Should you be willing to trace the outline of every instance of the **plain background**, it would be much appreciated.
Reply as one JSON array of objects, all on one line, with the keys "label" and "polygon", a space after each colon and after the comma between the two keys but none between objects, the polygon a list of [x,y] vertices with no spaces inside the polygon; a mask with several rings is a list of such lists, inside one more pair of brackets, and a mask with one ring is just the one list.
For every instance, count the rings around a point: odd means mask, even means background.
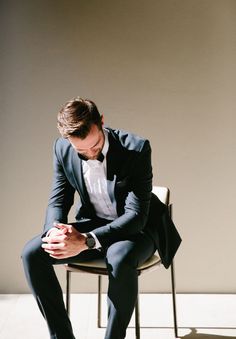
[{"label": "plain background", "polygon": [[[174,220],[183,239],[182,245],[176,257],[177,289],[182,292],[234,293],[236,284],[235,262],[236,256],[235,249],[236,229],[235,224],[236,118],[235,101],[236,79],[236,0],[128,0],[124,1],[100,0],[33,0],[2,0],[1,5],[1,142],[1,247],[1,278],[0,293],[29,293],[23,273],[20,255],[26,241],[41,232],[51,184],[52,170],[52,144],[58,133],[56,127],[56,113],[64,102],[78,95],[94,100],[103,114],[107,125],[132,131],[150,139],[153,152],[154,185],[167,185],[171,190],[171,199],[174,205]],[[154,273],[144,276],[141,280],[142,291],[169,292],[169,272],[162,268]],[[96,279],[82,274],[74,278],[74,290],[78,292],[93,292],[96,288]],[[62,267],[57,271],[63,284],[65,278],[64,271]]]}]

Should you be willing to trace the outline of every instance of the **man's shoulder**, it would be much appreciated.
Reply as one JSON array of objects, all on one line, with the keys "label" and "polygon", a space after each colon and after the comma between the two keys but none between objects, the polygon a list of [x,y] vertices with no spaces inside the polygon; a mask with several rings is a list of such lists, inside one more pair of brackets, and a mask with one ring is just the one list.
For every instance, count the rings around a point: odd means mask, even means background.
[{"label": "man's shoulder", "polygon": [[114,139],[118,142],[120,143],[120,145],[128,150],[137,150],[135,151],[141,150],[144,146],[145,145],[149,144],[149,140],[136,134],[122,129],[114,129],[107,127],[105,128],[108,130],[110,137]]},{"label": "man's shoulder", "polygon": [[66,152],[70,150],[71,149],[71,145],[69,141],[66,139],[62,137],[60,137],[56,139],[54,143],[54,148],[56,153],[59,152],[65,153]]}]

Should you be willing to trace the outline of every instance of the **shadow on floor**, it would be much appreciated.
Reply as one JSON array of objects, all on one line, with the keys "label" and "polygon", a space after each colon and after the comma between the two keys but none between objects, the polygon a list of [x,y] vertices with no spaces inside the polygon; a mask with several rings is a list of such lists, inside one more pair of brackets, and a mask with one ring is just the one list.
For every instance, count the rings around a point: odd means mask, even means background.
[{"label": "shadow on floor", "polygon": [[[213,334],[209,334],[199,333],[195,328],[191,328],[191,333],[188,334],[183,336],[179,336],[179,338],[184,339],[236,339],[236,337],[234,336],[229,336]],[[204,329],[203,329],[200,331],[204,331]]]}]

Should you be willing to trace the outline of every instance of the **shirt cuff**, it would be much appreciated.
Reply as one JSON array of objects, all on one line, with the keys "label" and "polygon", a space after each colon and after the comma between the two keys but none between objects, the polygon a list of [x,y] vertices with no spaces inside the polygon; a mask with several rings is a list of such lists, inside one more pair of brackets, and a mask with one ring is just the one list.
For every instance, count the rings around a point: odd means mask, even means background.
[{"label": "shirt cuff", "polygon": [[95,247],[93,248],[98,249],[102,247],[101,244],[96,236],[93,232],[88,232],[91,234],[95,241]]}]

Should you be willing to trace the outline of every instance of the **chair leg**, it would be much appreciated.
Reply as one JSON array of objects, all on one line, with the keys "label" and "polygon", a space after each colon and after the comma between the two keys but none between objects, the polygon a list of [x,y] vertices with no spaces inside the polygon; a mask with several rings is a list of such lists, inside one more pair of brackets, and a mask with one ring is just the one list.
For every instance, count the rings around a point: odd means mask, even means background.
[{"label": "chair leg", "polygon": [[139,303],[139,292],[138,290],[137,298],[135,306],[135,329],[136,339],[140,339],[140,320]]},{"label": "chair leg", "polygon": [[174,265],[174,261],[172,261],[171,266],[171,276],[172,294],[173,309],[173,313],[174,325],[175,337],[178,338],[178,333],[177,316],[176,299],[175,279]]},{"label": "chair leg", "polygon": [[97,324],[98,328],[101,328],[102,327],[101,322],[101,314],[102,298],[101,294],[102,290],[102,276],[100,275],[98,275],[98,307],[97,320]]},{"label": "chair leg", "polygon": [[71,272],[67,270],[66,273],[66,308],[68,316],[70,316],[70,296],[71,280]]}]

